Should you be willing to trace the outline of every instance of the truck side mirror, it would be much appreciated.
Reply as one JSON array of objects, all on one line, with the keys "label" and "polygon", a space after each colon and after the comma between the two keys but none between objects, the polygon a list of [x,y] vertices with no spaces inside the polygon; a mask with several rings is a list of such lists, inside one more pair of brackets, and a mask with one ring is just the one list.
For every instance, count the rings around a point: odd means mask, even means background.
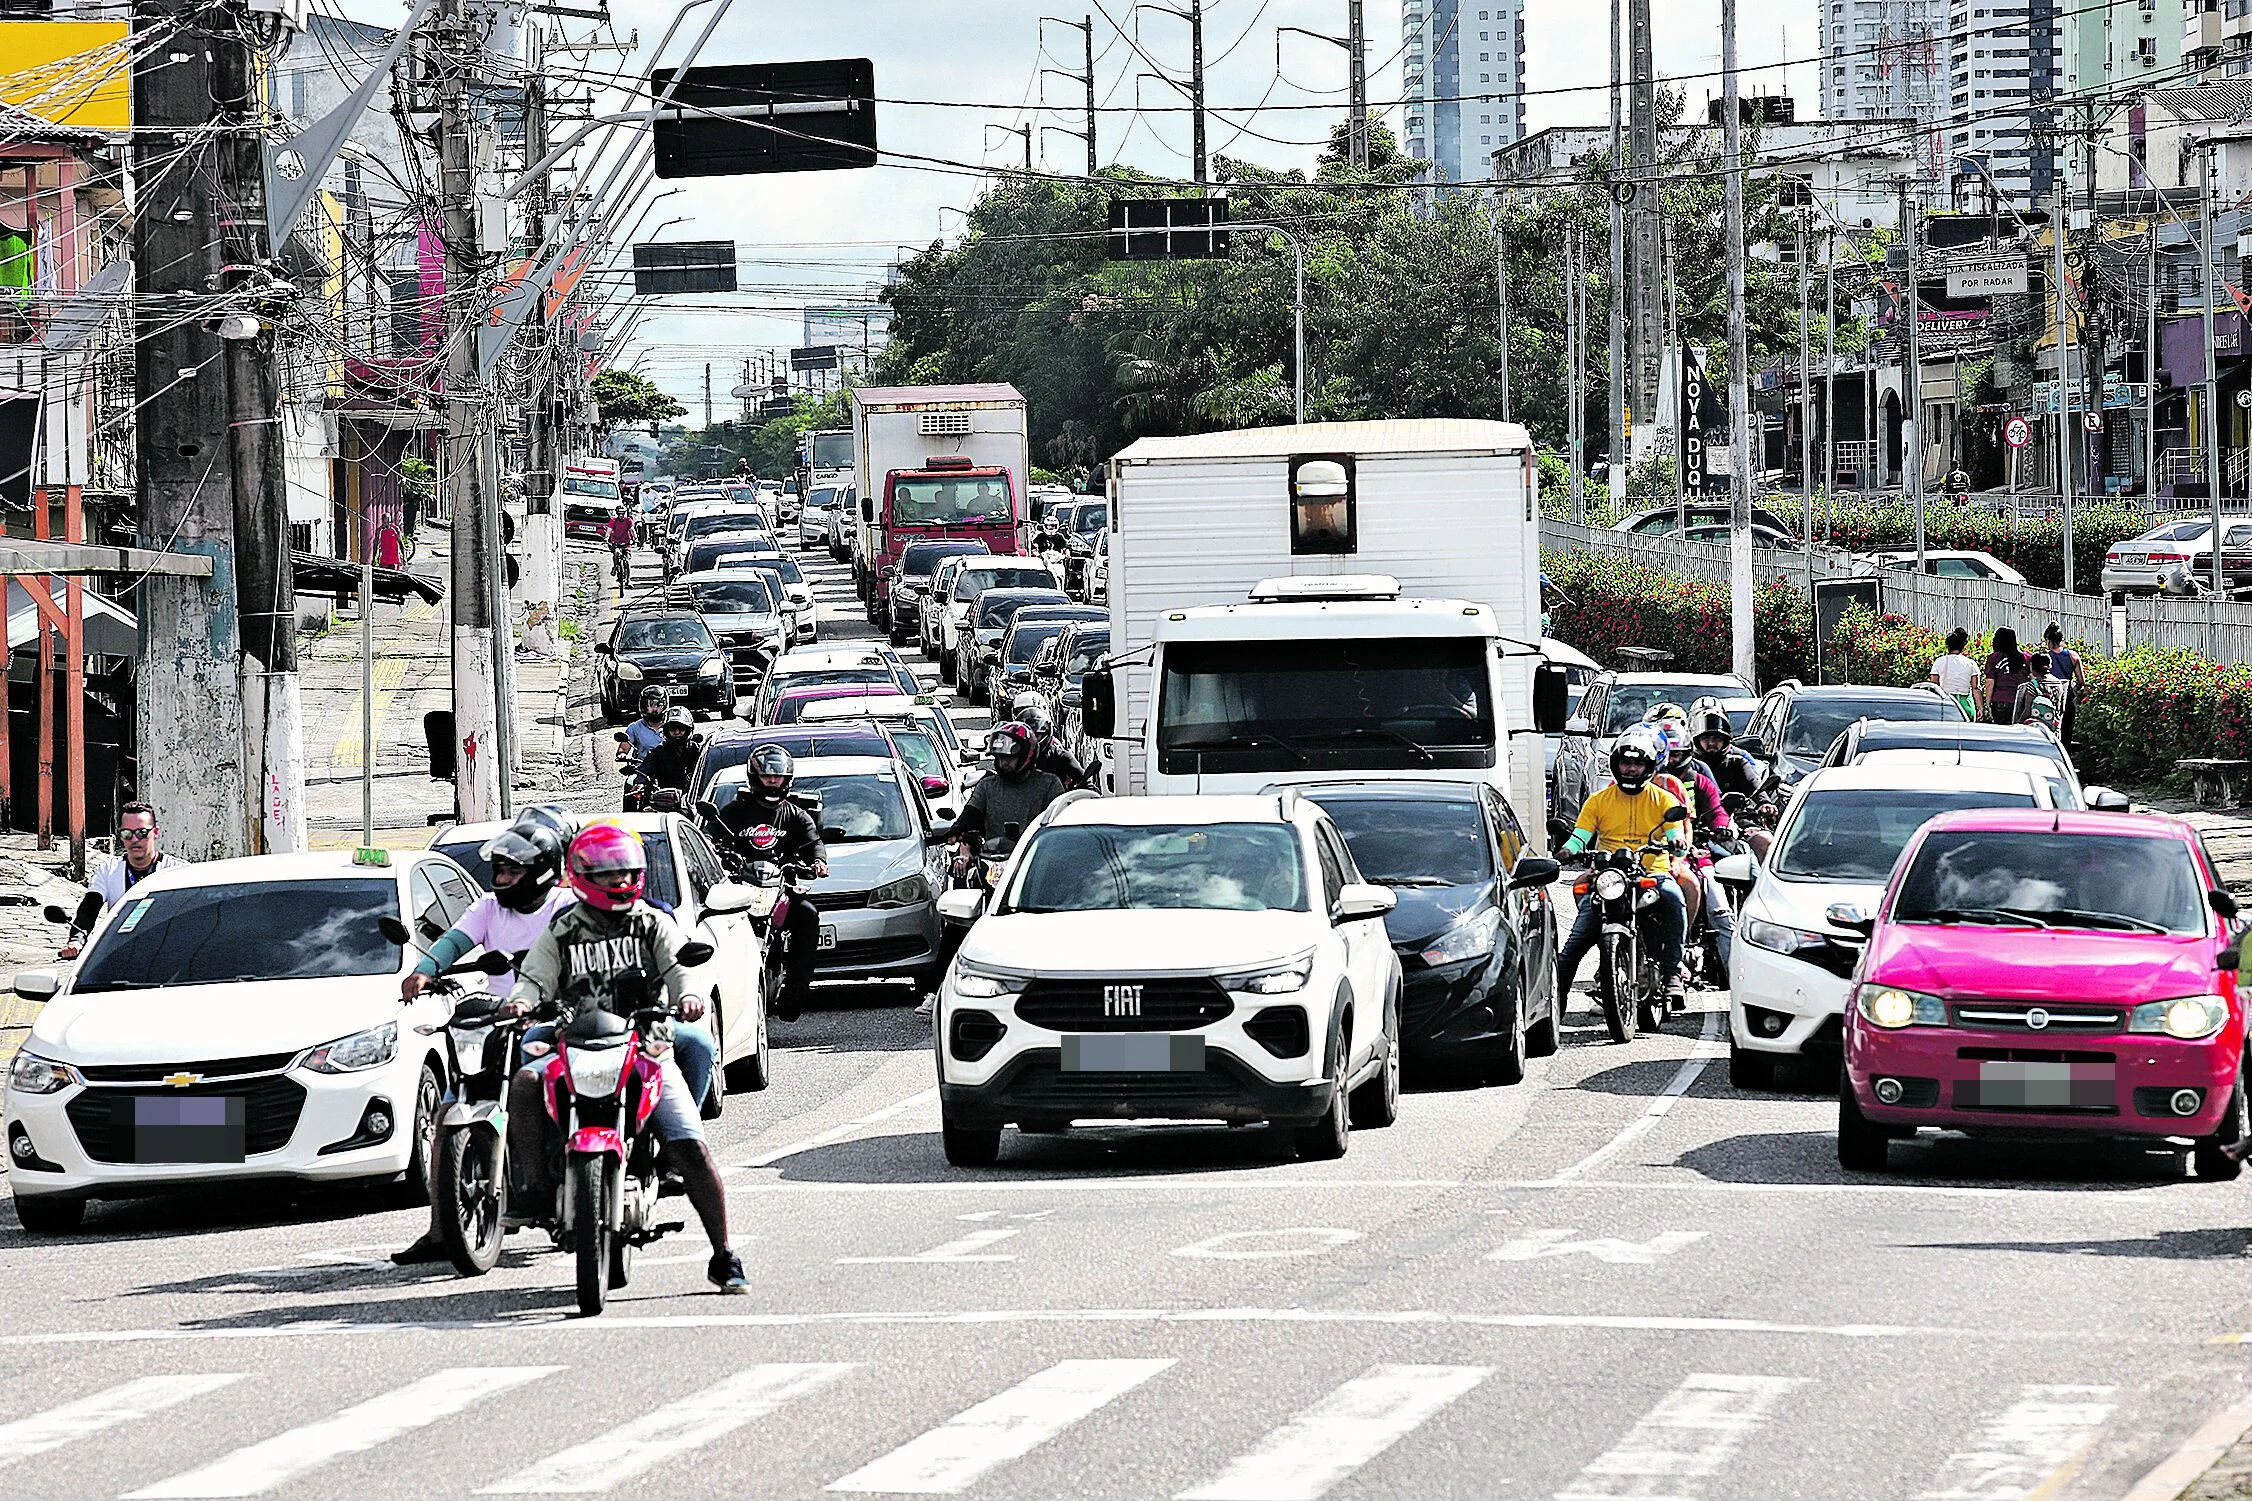
[{"label": "truck side mirror", "polygon": [[1080,687],[1081,702],[1080,706],[1082,730],[1089,738],[1110,738],[1116,734],[1115,695],[1114,679],[1110,668],[1090,668],[1084,675]]},{"label": "truck side mirror", "polygon": [[1535,669],[1532,697],[1534,725],[1543,733],[1561,733],[1566,725],[1569,708],[1569,685],[1565,670],[1553,663],[1543,663]]}]

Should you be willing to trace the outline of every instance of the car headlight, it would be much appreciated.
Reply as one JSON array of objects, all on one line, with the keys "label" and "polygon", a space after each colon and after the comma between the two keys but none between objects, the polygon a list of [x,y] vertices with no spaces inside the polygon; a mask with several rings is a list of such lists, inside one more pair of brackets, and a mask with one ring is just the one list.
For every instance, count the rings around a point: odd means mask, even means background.
[{"label": "car headlight", "polygon": [[1021,993],[1027,982],[1020,978],[990,973],[959,963],[954,974],[953,985],[956,996],[969,999],[990,999]]},{"label": "car headlight", "polygon": [[1309,950],[1299,955],[1261,968],[1218,977],[1217,983],[1226,991],[1263,995],[1292,994],[1305,986],[1310,976],[1314,958],[1313,950]]},{"label": "car headlight", "polygon": [[1747,916],[1740,924],[1738,931],[1740,938],[1756,947],[1783,954],[1792,954],[1801,950],[1822,948],[1829,942],[1827,935]]},{"label": "car headlight", "polygon": [[929,895],[927,883],[921,874],[914,874],[884,885],[871,892],[868,904],[872,909],[892,909],[908,907],[920,904],[927,900]]},{"label": "car headlight", "polygon": [[33,1095],[54,1094],[81,1081],[74,1071],[67,1065],[52,1061],[26,1051],[18,1051],[12,1063],[10,1073],[10,1087],[17,1092]]},{"label": "car headlight", "polygon": [[2219,995],[2205,994],[2143,1003],[2132,1008],[2127,1030],[2132,1033],[2159,1033],[2186,1040],[2208,1037],[2220,1030],[2228,1018],[2227,1003]]},{"label": "car headlight", "polygon": [[1606,901],[1619,899],[1625,895],[1628,887],[1628,879],[1625,873],[1616,869],[1605,869],[1595,874],[1594,889],[1597,896]]},{"label": "car headlight", "polygon": [[725,659],[718,657],[708,659],[699,667],[698,672],[699,677],[718,677],[725,667]]},{"label": "car headlight", "polygon": [[321,1073],[338,1074],[367,1070],[390,1062],[396,1054],[398,1030],[396,1022],[387,1023],[312,1049],[301,1059],[301,1066]]},{"label": "car headlight", "polygon": [[1917,1025],[1944,1026],[1947,1022],[1946,1004],[1937,997],[1883,985],[1861,985],[1855,992],[1856,1005],[1862,1017],[1878,1027],[1895,1030]]},{"label": "car headlight", "polygon": [[568,1048],[566,1055],[573,1091],[582,1097],[601,1098],[617,1094],[628,1049],[622,1046],[599,1048]]},{"label": "car headlight", "polygon": [[638,666],[630,662],[621,661],[617,664],[616,675],[620,681],[637,681],[643,678],[643,670]]},{"label": "car headlight", "polygon": [[1490,954],[1495,946],[1501,922],[1501,911],[1494,907],[1488,907],[1456,922],[1432,945],[1422,951],[1421,957],[1433,966],[1458,962]]}]

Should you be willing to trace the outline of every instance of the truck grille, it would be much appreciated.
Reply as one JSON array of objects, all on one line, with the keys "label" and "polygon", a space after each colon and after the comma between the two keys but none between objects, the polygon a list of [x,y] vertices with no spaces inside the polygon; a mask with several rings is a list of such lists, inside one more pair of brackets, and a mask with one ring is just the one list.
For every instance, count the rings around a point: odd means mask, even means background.
[{"label": "truck grille", "polygon": [[1056,1032],[1181,1032],[1208,1026],[1231,1015],[1235,1003],[1214,979],[1206,977],[1140,980],[1034,980],[1016,1001],[1016,1014],[1028,1024]]}]

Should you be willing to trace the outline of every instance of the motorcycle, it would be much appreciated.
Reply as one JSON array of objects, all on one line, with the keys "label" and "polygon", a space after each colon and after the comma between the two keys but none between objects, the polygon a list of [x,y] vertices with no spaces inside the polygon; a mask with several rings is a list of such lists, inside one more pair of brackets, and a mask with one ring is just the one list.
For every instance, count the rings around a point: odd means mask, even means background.
[{"label": "motorcycle", "polygon": [[[802,883],[812,877],[811,866],[778,859],[779,832],[769,825],[757,825],[746,833],[738,833],[720,820],[718,807],[707,801],[696,804],[701,824],[716,846],[730,877],[751,887],[751,898],[746,911],[761,947],[761,978],[770,1008],[785,993],[787,920]],[[818,823],[821,805],[817,794],[792,794],[792,801],[808,808]]]},{"label": "motorcycle", "polygon": [[[1574,884],[1574,897],[1584,902],[1591,896],[1601,904],[1597,991],[1613,1043],[1629,1042],[1636,1029],[1653,1033],[1662,1027],[1666,976],[1660,975],[1642,932],[1642,916],[1660,900],[1659,885],[1671,876],[1644,870],[1643,857],[1663,852],[1669,847],[1659,840],[1639,848],[1594,853]],[[1666,822],[1679,822],[1689,817],[1686,809],[1677,807],[1668,812]]]}]

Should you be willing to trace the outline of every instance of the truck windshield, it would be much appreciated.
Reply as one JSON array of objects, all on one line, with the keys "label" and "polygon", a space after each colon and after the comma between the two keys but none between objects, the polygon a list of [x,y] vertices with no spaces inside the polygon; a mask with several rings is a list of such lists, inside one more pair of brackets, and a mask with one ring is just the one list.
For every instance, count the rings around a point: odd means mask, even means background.
[{"label": "truck windshield", "polygon": [[1491,766],[1495,752],[1496,722],[1483,639],[1380,639],[1190,642],[1167,647],[1159,693],[1157,740],[1160,772],[1175,775],[1320,769],[1395,769]]},{"label": "truck windshield", "polygon": [[893,486],[891,523],[895,525],[1013,525],[1013,509],[1006,475],[956,477],[901,479]]},{"label": "truck windshield", "polygon": [[811,435],[810,469],[848,468],[854,463],[854,438],[850,431],[817,433]]}]

